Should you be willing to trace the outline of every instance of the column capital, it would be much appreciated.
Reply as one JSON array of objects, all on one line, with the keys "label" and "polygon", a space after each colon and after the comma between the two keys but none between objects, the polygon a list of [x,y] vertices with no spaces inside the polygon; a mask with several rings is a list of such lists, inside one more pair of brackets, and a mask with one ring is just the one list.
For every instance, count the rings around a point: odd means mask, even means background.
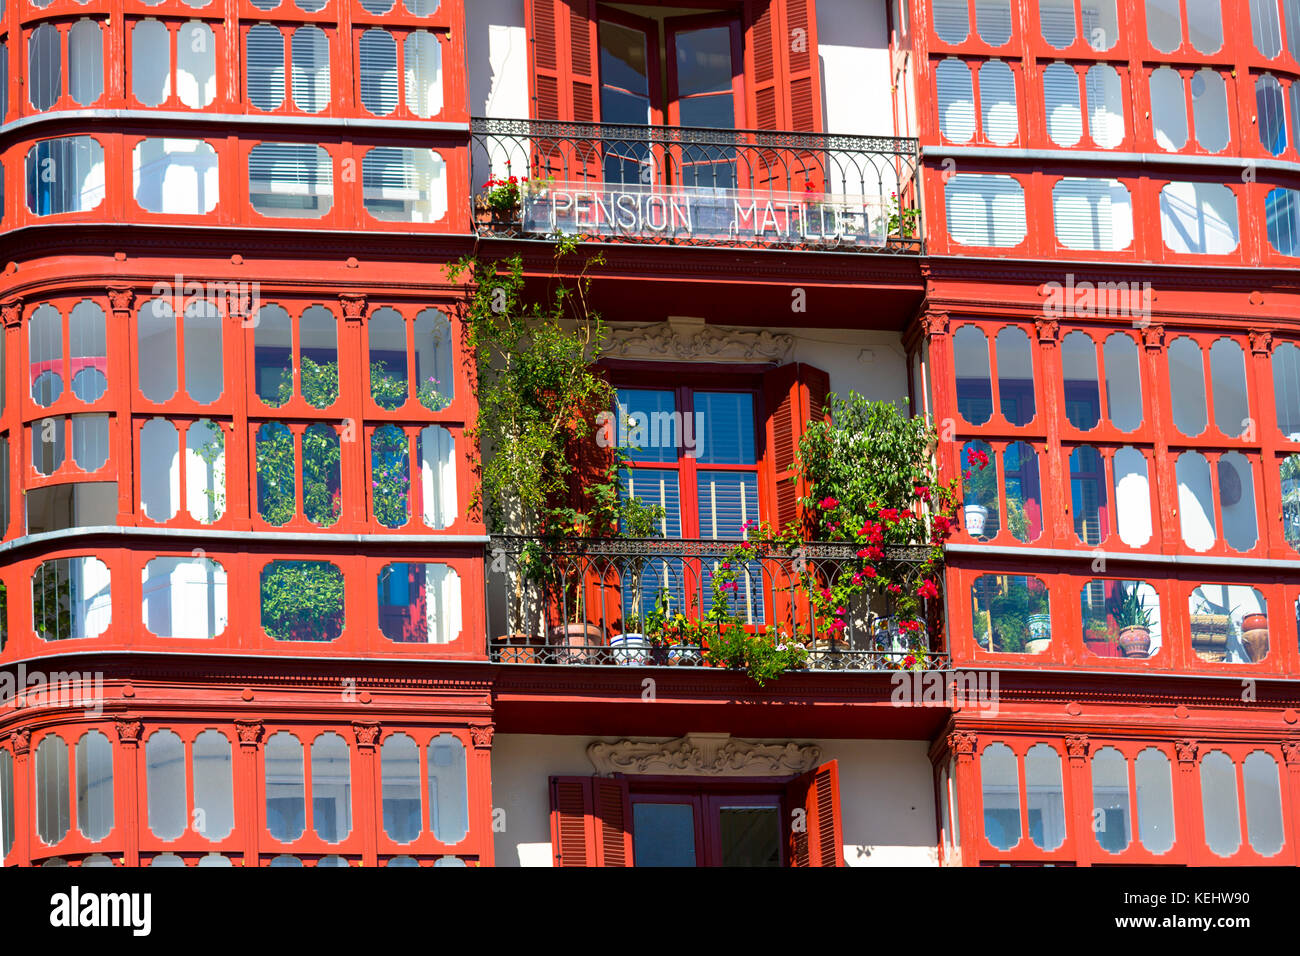
[{"label": "column capital", "polygon": [[483,724],[472,724],[469,728],[473,745],[476,749],[491,749],[493,739],[495,731],[494,725],[490,723]]},{"label": "column capital", "polygon": [[0,304],[0,317],[5,327],[15,327],[20,326],[23,312],[24,300],[20,297]]},{"label": "column capital", "polygon": [[15,755],[19,756],[27,754],[29,750],[30,740],[30,730],[25,728],[21,728],[14,731],[10,734],[10,742]]},{"label": "column capital", "polygon": [[1175,746],[1177,758],[1180,764],[1186,764],[1190,765],[1195,763],[1199,747],[1197,741],[1189,739],[1179,739],[1175,741]]},{"label": "column capital", "polygon": [[262,721],[258,720],[234,720],[239,744],[242,748],[257,748],[261,740],[264,729]]},{"label": "column capital", "polygon": [[1164,346],[1165,328],[1161,325],[1147,325],[1142,327],[1142,336],[1143,344],[1146,350],[1154,352],[1162,350]]},{"label": "column capital", "polygon": [[1042,345],[1057,345],[1059,338],[1059,321],[1053,317],[1039,317],[1035,320],[1038,342]]},{"label": "column capital", "polygon": [[1090,750],[1090,738],[1086,735],[1074,735],[1065,737],[1067,754],[1068,758],[1073,761],[1082,761],[1087,757]]},{"label": "column capital", "polygon": [[1270,356],[1273,351],[1273,340],[1272,333],[1268,331],[1250,330],[1248,336],[1250,347],[1253,354],[1265,356]]},{"label": "column capital", "polygon": [[138,745],[142,731],[142,720],[137,717],[117,717],[116,722],[116,728],[119,742],[125,744]]},{"label": "column capital", "polygon": [[356,741],[359,749],[372,751],[376,748],[381,731],[381,725],[377,722],[354,721],[352,725]]},{"label": "column capital", "polygon": [[364,295],[344,293],[339,296],[345,322],[359,323],[365,319],[368,309],[367,299]]},{"label": "column capital", "polygon": [[921,318],[921,323],[924,334],[930,338],[940,337],[948,334],[950,317],[948,313],[943,311],[924,313]]},{"label": "column capital", "polygon": [[134,289],[124,286],[110,286],[107,290],[111,311],[116,312],[131,312],[135,299]]},{"label": "column capital", "polygon": [[972,732],[955,731],[950,733],[947,740],[950,751],[960,758],[973,758],[978,741],[978,735]]}]

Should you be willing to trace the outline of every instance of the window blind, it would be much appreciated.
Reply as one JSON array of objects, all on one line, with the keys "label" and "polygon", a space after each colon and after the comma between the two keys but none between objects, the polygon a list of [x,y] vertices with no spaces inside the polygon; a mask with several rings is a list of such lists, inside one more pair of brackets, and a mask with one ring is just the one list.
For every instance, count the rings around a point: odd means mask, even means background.
[{"label": "window blind", "polygon": [[259,24],[250,28],[247,37],[245,66],[248,98],[257,109],[267,111],[280,108],[284,100],[284,63],[285,51],[284,36],[277,27],[267,24]]},{"label": "window blind", "polygon": [[978,32],[982,40],[991,47],[1000,47],[1009,41],[1012,31],[1010,0],[975,0],[976,23]]},{"label": "window blind", "polygon": [[965,41],[969,32],[968,0],[933,0],[932,13],[935,32],[946,44],[959,44]]},{"label": "window blind", "polygon": [[1002,60],[991,60],[982,64],[979,75],[982,121],[985,138],[996,145],[1010,145],[1016,140],[1018,132],[1017,102],[1014,75],[1009,65]]},{"label": "window blind", "polygon": [[1049,136],[1056,145],[1069,147],[1076,145],[1082,136],[1082,125],[1078,74],[1071,65],[1055,62],[1046,66],[1043,72],[1044,105]]},{"label": "window blind", "polygon": [[1097,251],[1113,251],[1128,247],[1132,238],[1132,217],[1129,193],[1121,183],[1113,179],[1065,178],[1056,183],[1053,190],[1055,233],[1058,241],[1068,248]]},{"label": "window blind", "polygon": [[359,79],[361,100],[366,109],[374,115],[383,116],[393,112],[397,104],[397,52],[395,38],[385,30],[369,29],[359,38]]},{"label": "window blind", "polygon": [[1122,89],[1118,73],[1114,68],[1103,64],[1097,64],[1088,69],[1085,80],[1089,119],[1089,134],[1094,144],[1102,148],[1114,148],[1124,140],[1124,123]]},{"label": "window blind", "polygon": [[1039,5],[1041,35],[1044,40],[1056,49],[1062,49],[1071,45],[1076,39],[1076,27],[1074,11],[1074,0],[1040,0]]},{"label": "window blind", "polygon": [[965,143],[970,141],[974,134],[974,105],[971,73],[965,63],[955,58],[947,58],[937,66],[935,73],[941,132],[950,142]]},{"label": "window blind", "polygon": [[328,40],[325,33],[316,26],[303,26],[294,31],[291,44],[292,62],[292,94],[295,107],[305,112],[318,113],[328,106],[330,94],[330,70]]},{"label": "window blind", "polygon": [[1017,245],[1024,239],[1026,231],[1024,195],[1022,186],[1012,177],[1004,175],[956,174],[945,185],[945,197],[947,228],[954,241],[962,245],[1004,247]]},{"label": "window blind", "polygon": [[249,183],[250,201],[256,211],[266,216],[323,216],[332,206],[332,159],[322,147],[310,144],[258,143],[249,153]]},{"label": "window blind", "polygon": [[[367,151],[362,162],[363,203],[367,211],[375,218],[388,221],[417,222],[434,222],[446,212],[445,183],[442,178],[442,161],[429,149],[376,147]],[[435,179],[441,185],[443,192],[435,192]]]}]

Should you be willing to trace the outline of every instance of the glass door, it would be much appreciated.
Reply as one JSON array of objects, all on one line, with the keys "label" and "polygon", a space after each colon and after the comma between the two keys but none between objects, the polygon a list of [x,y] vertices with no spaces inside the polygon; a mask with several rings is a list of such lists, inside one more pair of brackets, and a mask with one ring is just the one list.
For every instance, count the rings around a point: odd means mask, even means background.
[{"label": "glass door", "polygon": [[600,93],[600,115],[602,123],[646,127],[646,135],[630,130],[607,137],[604,143],[604,180],[605,184],[650,186],[656,182],[656,167],[647,135],[651,126],[662,125],[660,62],[657,24],[653,21],[613,11],[603,11],[598,26]]},{"label": "glass door", "polygon": [[[673,126],[728,130],[738,129],[738,117],[744,116],[743,66],[739,20],[712,15],[670,18],[665,21],[668,69],[668,123]],[[745,188],[738,170],[735,148],[727,145],[692,144],[680,146],[675,169],[683,186],[716,189]]]}]

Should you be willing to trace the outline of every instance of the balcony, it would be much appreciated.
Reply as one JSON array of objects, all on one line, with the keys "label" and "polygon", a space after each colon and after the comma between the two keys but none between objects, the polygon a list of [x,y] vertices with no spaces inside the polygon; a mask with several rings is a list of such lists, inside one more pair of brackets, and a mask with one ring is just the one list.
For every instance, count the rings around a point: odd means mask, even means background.
[{"label": "balcony", "polygon": [[[820,671],[944,670],[950,665],[942,628],[943,594],[925,600],[921,628],[908,634],[893,617],[894,599],[883,587],[860,594],[842,616],[845,626],[837,630],[830,615],[818,612],[809,590],[833,589],[842,578],[854,576],[863,565],[853,544],[813,542],[794,552],[756,543],[750,557],[733,570],[734,586],[715,587],[714,577],[724,575],[738,542],[677,539],[572,539],[555,542],[514,536],[492,536],[488,557],[487,620],[491,659],[497,663],[725,667],[717,648],[708,649],[709,631],[717,636],[718,594],[728,594],[726,614],[757,642],[770,628],[773,642],[799,643],[808,650],[792,667]],[[903,587],[913,590],[920,581],[927,548],[915,546],[885,552]]]},{"label": "balcony", "polygon": [[472,214],[479,237],[540,238],[562,233],[610,242],[888,253],[918,255],[925,251],[920,231],[917,140],[905,138],[475,118],[471,122]]}]

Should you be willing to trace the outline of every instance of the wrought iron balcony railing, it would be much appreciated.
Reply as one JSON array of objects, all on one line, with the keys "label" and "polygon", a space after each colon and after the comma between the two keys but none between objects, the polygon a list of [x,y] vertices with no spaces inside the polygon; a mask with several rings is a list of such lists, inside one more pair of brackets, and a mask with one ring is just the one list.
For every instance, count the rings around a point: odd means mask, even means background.
[{"label": "wrought iron balcony railing", "polygon": [[472,213],[479,235],[505,237],[581,234],[598,240],[740,247],[827,249],[922,254],[920,227],[919,155],[916,139],[803,133],[474,118],[471,122],[471,173],[475,187]]},{"label": "wrought iron balcony railing", "polygon": [[[703,622],[714,605],[713,578],[738,542],[676,539],[566,539],[558,542],[512,536],[493,536],[487,560],[487,622],[492,660],[506,663],[702,666],[710,662],[695,637],[682,638],[653,614],[657,605],[669,620],[679,614],[688,622]],[[730,612],[757,636],[771,627],[785,640],[796,639],[808,648],[807,669],[852,671],[948,668],[949,658],[943,637],[941,595],[924,601],[922,628],[909,634],[898,627],[893,596],[883,587],[858,594],[844,616],[846,627],[836,631],[828,618],[817,614],[808,588],[829,588],[862,568],[854,545],[816,542],[793,552],[762,546],[737,571],[728,602]],[[912,594],[920,583],[926,556],[925,548],[893,549],[885,557],[896,571],[895,582]]]}]

